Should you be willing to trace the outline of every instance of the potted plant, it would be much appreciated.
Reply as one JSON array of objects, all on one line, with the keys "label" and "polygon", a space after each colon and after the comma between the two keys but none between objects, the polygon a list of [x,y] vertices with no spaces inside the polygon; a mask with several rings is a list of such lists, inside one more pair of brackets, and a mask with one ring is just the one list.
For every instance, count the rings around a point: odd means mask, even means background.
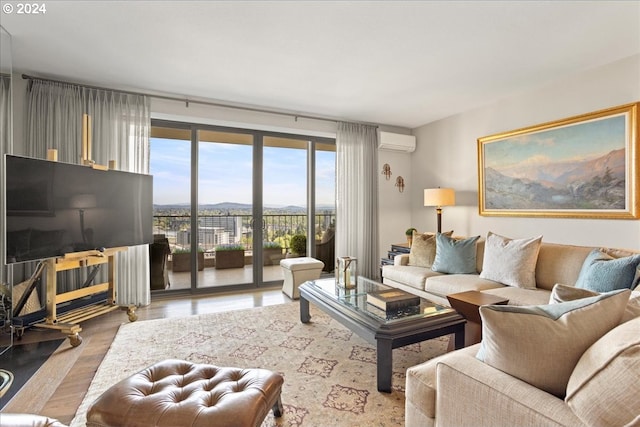
[{"label": "potted plant", "polygon": [[405,231],[405,233],[408,245],[410,246],[412,245],[413,233],[418,231],[416,230],[418,229],[411,227]]},{"label": "potted plant", "polygon": [[[173,251],[172,256],[172,270],[175,272],[185,272],[191,270],[191,250],[188,248],[178,248]],[[204,268],[204,251],[202,248],[198,248],[198,252],[197,261],[198,271],[202,271]]]},{"label": "potted plant", "polygon": [[215,246],[215,269],[244,268],[244,255],[245,247],[241,244],[224,244]]},{"label": "potted plant", "polygon": [[279,265],[280,260],[283,258],[282,247],[278,242],[263,242],[263,266],[274,265]]},{"label": "potted plant", "polygon": [[297,234],[291,237],[290,247],[291,251],[294,256],[306,256],[306,236],[301,234]]}]

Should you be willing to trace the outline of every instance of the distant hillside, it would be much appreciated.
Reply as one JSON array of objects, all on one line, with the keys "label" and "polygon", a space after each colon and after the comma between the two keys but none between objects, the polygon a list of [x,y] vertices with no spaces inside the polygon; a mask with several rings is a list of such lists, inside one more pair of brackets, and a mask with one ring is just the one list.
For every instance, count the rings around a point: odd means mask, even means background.
[{"label": "distant hillside", "polygon": [[506,208],[521,209],[625,209],[625,154],[623,149],[612,151],[599,158],[582,162],[553,163],[521,168],[517,171],[513,170],[498,171],[490,168],[485,168],[485,207],[489,209],[502,209]]},{"label": "distant hillside", "polygon": [[[252,211],[252,205],[232,202],[221,202],[223,203],[211,204],[203,204],[199,205],[199,210],[218,211],[228,212],[237,211]],[[273,206],[265,206],[265,209],[293,213],[302,213],[306,212],[306,207],[302,206],[289,205],[289,206]],[[187,203],[180,203],[176,204],[154,204],[152,208],[159,210],[169,210],[173,209],[180,210],[188,209],[190,205]],[[316,210],[319,211],[334,210],[334,206],[326,206],[322,205],[317,207]]]}]

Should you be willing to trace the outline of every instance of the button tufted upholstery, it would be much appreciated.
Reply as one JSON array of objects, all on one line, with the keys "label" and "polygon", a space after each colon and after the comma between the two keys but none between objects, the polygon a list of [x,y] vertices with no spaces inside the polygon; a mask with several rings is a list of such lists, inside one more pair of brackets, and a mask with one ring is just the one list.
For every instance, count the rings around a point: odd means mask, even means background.
[{"label": "button tufted upholstery", "polygon": [[38,415],[28,414],[0,413],[0,426],[5,427],[67,427],[58,421],[58,420]]},{"label": "button tufted upholstery", "polygon": [[175,426],[240,427],[259,426],[272,408],[276,417],[282,416],[282,407],[280,397],[283,380],[282,375],[263,369],[243,369],[191,363],[179,360],[165,360],[149,367],[142,371],[114,385],[93,402],[87,412],[87,426],[129,426]]}]

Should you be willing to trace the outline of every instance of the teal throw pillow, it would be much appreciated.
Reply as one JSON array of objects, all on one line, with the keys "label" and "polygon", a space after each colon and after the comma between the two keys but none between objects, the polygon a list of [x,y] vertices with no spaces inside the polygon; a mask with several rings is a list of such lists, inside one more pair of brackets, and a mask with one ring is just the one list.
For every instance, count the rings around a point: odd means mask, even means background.
[{"label": "teal throw pillow", "polygon": [[640,254],[621,258],[615,258],[595,248],[587,257],[584,262],[575,285],[577,288],[586,289],[597,292],[606,292],[619,289],[630,289],[634,286],[640,264]]},{"label": "teal throw pillow", "polygon": [[476,236],[465,239],[455,239],[441,233],[437,233],[436,238],[436,253],[434,261],[431,267],[433,271],[450,274],[472,274],[477,273],[476,268],[476,242],[481,236]]}]

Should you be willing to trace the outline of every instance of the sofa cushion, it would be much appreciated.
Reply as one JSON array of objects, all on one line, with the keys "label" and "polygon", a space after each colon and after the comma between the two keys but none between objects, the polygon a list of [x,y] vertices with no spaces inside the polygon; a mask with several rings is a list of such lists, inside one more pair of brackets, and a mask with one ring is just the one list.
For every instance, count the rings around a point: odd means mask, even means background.
[{"label": "sofa cushion", "polygon": [[566,402],[578,417],[587,425],[600,426],[623,426],[640,425],[640,317],[614,328],[596,342],[583,354],[568,380]]},{"label": "sofa cushion", "polygon": [[494,281],[481,279],[478,274],[451,274],[449,275],[438,275],[427,278],[424,289],[428,292],[445,298],[449,294],[474,290],[479,291],[497,288],[504,288],[504,286]]},{"label": "sofa cushion", "polygon": [[441,233],[436,233],[436,253],[434,262],[432,266],[432,270],[442,273],[453,274],[471,274],[476,273],[476,243],[481,236],[476,236],[464,239],[455,239],[447,236]]},{"label": "sofa cushion", "polygon": [[545,289],[528,289],[506,286],[486,290],[482,292],[510,300],[509,301],[509,305],[523,306],[530,305],[539,305],[548,304],[550,291]]},{"label": "sofa cushion", "polygon": [[638,276],[637,270],[640,264],[640,254],[620,258],[616,258],[598,249],[594,249],[587,257],[584,262],[575,286],[579,288],[587,289],[599,292],[605,292],[617,289],[630,289],[634,287],[635,281]]},{"label": "sofa cushion", "polygon": [[388,265],[383,268],[383,275],[385,279],[388,279],[405,284],[413,288],[421,290],[425,290],[425,280],[429,277],[441,275],[441,273],[435,272],[430,269],[424,267]]},{"label": "sofa cushion", "polygon": [[535,278],[536,266],[540,245],[542,240],[542,236],[526,239],[512,239],[489,232],[485,244],[484,253],[483,268],[480,274],[481,278],[492,280],[510,286],[528,289],[532,289],[536,288],[536,276]]},{"label": "sofa cushion", "polygon": [[479,307],[482,320],[482,340],[478,359],[492,366],[547,392],[563,398],[570,375],[584,351],[602,336],[618,324],[622,316],[630,294],[630,290],[620,290],[588,298],[558,304],[534,306],[490,305]]},{"label": "sofa cushion", "polygon": [[594,247],[567,245],[543,242],[540,248],[536,270],[536,284],[537,288],[552,290],[553,286],[557,283],[575,284],[585,259]]}]

